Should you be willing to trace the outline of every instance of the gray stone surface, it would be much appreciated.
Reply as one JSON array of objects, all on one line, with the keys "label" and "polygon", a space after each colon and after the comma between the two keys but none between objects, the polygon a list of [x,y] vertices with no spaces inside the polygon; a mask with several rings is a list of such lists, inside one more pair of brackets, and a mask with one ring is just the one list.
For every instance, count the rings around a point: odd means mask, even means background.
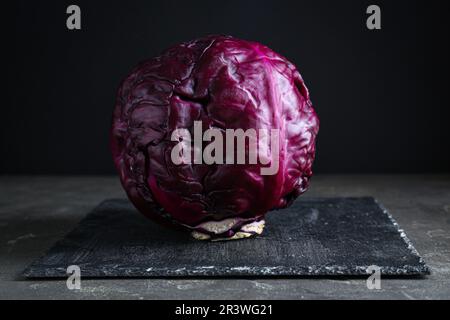
[{"label": "gray stone surface", "polygon": [[46,281],[31,281],[22,279],[19,274],[26,266],[40,256],[56,241],[73,228],[94,206],[105,198],[125,197],[116,177],[0,177],[0,298],[7,299],[35,298],[40,299],[115,299],[119,298],[138,299],[194,299],[198,298],[213,299],[303,299],[322,298],[365,299],[369,298],[382,299],[396,298],[405,299],[450,299],[450,175],[444,175],[319,175],[314,177],[308,197],[374,196],[385,206],[407,234],[431,269],[432,274],[422,279],[396,279],[382,278],[381,290],[368,290],[364,279],[343,278],[337,279],[130,279],[83,280],[81,290],[69,291],[64,280]]}]

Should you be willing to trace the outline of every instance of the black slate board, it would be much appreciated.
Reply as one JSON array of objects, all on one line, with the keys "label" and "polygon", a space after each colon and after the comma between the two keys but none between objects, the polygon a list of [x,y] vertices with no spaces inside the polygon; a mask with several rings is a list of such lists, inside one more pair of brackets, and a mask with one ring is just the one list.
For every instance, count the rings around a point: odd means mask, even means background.
[{"label": "black slate board", "polygon": [[266,220],[266,228],[263,235],[255,238],[223,242],[204,242],[191,239],[187,234],[162,227],[148,220],[136,211],[128,201],[119,199],[106,200],[95,209],[70,233],[51,248],[47,254],[28,267],[22,274],[27,278],[53,278],[66,277],[66,270],[69,265],[78,265],[81,269],[81,277],[184,277],[199,276],[203,277],[244,276],[333,276],[337,275],[354,276],[366,275],[368,266],[375,265],[381,267],[382,275],[406,276],[428,275],[429,270],[403,232],[388,213],[371,197],[360,198],[300,198],[290,208],[269,213]]}]

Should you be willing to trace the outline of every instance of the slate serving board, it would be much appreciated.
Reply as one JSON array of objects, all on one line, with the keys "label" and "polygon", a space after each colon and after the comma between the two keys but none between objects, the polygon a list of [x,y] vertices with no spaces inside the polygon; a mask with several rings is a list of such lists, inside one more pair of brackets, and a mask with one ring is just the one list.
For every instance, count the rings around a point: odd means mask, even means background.
[{"label": "slate serving board", "polygon": [[27,278],[56,278],[67,277],[66,270],[69,265],[79,265],[83,278],[136,277],[204,277],[253,276],[259,277],[276,276],[366,276],[368,267],[372,265],[380,266],[382,275],[401,276],[415,276],[428,274],[429,270],[407,237],[388,213],[372,197],[356,198],[303,198],[298,199],[290,208],[269,213],[266,220],[266,228],[262,236],[256,238],[223,242],[204,242],[191,239],[187,234],[162,227],[141,216],[127,200],[111,199],[103,202],[83,219],[76,228],[63,239],[55,244],[44,256],[29,266],[22,274]]}]

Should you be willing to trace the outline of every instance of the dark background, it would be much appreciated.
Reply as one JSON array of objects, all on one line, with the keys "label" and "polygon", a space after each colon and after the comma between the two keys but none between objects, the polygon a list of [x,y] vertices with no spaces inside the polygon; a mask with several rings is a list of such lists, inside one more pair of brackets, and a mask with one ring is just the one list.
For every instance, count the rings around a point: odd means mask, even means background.
[{"label": "dark background", "polygon": [[[7,85],[1,109],[1,141],[0,174],[106,174],[115,173],[108,148],[108,131],[117,85],[139,61],[156,55],[170,45],[209,34],[222,33],[260,42],[285,56],[297,65],[311,92],[312,100],[321,121],[315,171],[331,173],[358,172],[378,173],[385,172],[413,173],[450,171],[448,94],[449,90],[448,1],[317,1],[211,1],[117,1],[17,1],[12,5],[2,5],[3,20],[7,26],[7,40],[5,65]],[[82,31],[69,31],[66,27],[66,7],[71,4],[80,5],[82,13]],[[382,30],[371,31],[366,28],[366,7],[377,3],[382,9]]]}]

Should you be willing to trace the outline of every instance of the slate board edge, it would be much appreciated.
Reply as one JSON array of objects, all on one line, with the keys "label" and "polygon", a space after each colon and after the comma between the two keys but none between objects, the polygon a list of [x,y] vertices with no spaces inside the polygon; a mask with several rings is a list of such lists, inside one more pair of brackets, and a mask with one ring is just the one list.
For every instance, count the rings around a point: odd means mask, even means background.
[{"label": "slate board edge", "polygon": [[[267,271],[260,267],[254,268],[234,267],[218,267],[212,266],[211,271],[202,267],[169,269],[167,268],[150,268],[143,272],[141,268],[121,267],[117,269],[127,270],[126,275],[111,274],[107,269],[103,270],[89,268],[87,265],[80,265],[83,278],[122,278],[181,277],[253,277],[281,277],[285,276],[290,277],[333,277],[337,276],[366,277],[368,274],[366,270],[367,266],[356,267],[334,266],[289,267],[267,267]],[[28,279],[50,278],[59,279],[67,277],[66,270],[62,268],[49,268],[43,274],[42,267],[35,269],[32,265],[23,272],[23,276]],[[381,274],[387,276],[422,276],[428,273],[428,268],[425,266],[414,266],[406,265],[401,269],[390,267],[381,267]],[[220,272],[220,276],[216,275]]]},{"label": "slate board edge", "polygon": [[[204,267],[190,268],[193,270],[188,270],[184,268],[171,269],[165,268],[147,268],[144,274],[140,266],[133,272],[133,267],[123,266],[116,268],[129,270],[126,276],[120,276],[114,275],[104,270],[97,269],[93,270],[87,265],[79,264],[80,268],[83,270],[82,275],[85,278],[112,278],[135,277],[141,278],[150,277],[193,277],[206,276],[217,277],[216,272],[230,277],[237,276],[259,276],[263,277],[278,276],[306,276],[310,277],[319,276],[367,276],[367,266],[355,266],[351,267],[343,266],[319,266],[299,267],[269,267],[266,273],[261,271],[261,267],[244,269],[241,267],[219,267],[211,266],[214,272],[209,272]],[[403,230],[382,204],[376,198],[370,197],[330,197],[326,199],[337,199],[372,198],[392,223],[412,254],[419,259],[419,266],[406,265],[402,266],[402,269],[390,267],[379,266],[382,275],[393,276],[422,276],[430,274],[430,270]],[[44,254],[29,265],[20,275],[27,279],[51,278],[58,279],[67,277],[66,269],[56,268],[50,266],[42,273],[42,268],[45,264],[41,263],[51,250],[59,244],[64,243],[65,239],[77,229],[79,225],[83,222],[93,213],[99,210],[107,202],[119,199],[105,199],[96,206],[83,217],[74,228],[53,244]],[[269,272],[269,269],[276,270],[276,274]],[[319,199],[314,196],[307,199]]]},{"label": "slate board edge", "polygon": [[421,269],[423,271],[421,271],[423,275],[428,275],[432,274],[430,269],[422,257],[414,246],[412,242],[407,236],[404,230],[405,229],[401,229],[398,223],[384,206],[384,205],[375,198],[373,198],[376,204],[380,207],[384,214],[386,214],[390,221],[392,222],[400,236],[406,244],[412,255],[416,256],[419,260],[419,262],[420,266],[415,268]]}]

